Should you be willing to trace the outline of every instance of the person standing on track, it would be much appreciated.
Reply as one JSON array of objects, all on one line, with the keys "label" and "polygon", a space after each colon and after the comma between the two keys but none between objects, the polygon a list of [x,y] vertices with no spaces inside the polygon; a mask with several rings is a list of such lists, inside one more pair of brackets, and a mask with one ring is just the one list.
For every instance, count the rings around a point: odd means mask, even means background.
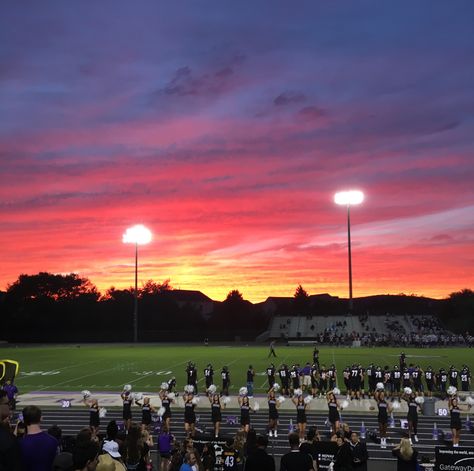
[{"label": "person standing on track", "polygon": [[277,356],[274,348],[276,343],[275,340],[272,340],[270,344],[270,348],[268,356],[269,359],[270,357],[271,356],[272,356],[276,358]]},{"label": "person standing on track", "polygon": [[288,368],[286,364],[282,364],[280,368],[279,369],[279,375],[281,383],[282,389],[282,395],[287,396],[289,395],[289,373]]},{"label": "person standing on track", "polygon": [[197,383],[197,369],[194,363],[190,361],[185,371],[186,371],[187,375],[187,384],[193,386],[194,390],[193,389],[194,394],[198,394]]}]

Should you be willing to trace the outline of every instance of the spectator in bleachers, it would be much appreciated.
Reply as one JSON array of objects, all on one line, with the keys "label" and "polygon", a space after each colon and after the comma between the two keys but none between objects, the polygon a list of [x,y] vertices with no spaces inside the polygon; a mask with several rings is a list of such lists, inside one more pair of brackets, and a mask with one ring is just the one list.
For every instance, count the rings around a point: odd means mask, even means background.
[{"label": "spectator in bleachers", "polygon": [[9,408],[5,403],[0,406],[0,469],[11,471],[21,471],[20,448],[18,442],[11,429],[10,418],[11,414]]},{"label": "spectator in bleachers", "polygon": [[[73,451],[73,457],[74,471],[95,471],[97,467],[99,456],[99,447],[98,443],[94,440],[87,440],[81,439],[76,441],[76,445]],[[48,468],[49,471],[52,468]]]},{"label": "spectator in bleachers", "polygon": [[28,406],[23,409],[23,418],[27,431],[27,435],[20,441],[21,453],[21,457],[24,471],[50,471],[55,457],[58,451],[58,441],[46,432],[41,429],[41,410],[36,406]]}]

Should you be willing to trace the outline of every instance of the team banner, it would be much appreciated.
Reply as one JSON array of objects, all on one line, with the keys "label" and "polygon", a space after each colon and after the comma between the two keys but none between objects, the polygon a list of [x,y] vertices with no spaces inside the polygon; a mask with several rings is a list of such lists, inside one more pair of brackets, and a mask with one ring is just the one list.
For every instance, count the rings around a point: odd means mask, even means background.
[{"label": "team banner", "polygon": [[321,471],[327,471],[330,467],[331,462],[334,462],[338,447],[335,442],[326,442],[317,442],[315,445],[315,450],[317,465],[317,469]]},{"label": "team banner", "polygon": [[435,447],[435,471],[474,471],[474,449],[470,448],[450,447]]}]

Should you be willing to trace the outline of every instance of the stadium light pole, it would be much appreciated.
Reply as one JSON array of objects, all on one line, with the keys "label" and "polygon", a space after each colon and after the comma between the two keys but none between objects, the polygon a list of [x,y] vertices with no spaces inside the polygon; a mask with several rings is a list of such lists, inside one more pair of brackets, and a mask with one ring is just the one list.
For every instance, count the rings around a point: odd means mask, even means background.
[{"label": "stadium light pole", "polygon": [[347,223],[348,245],[348,258],[349,280],[349,311],[352,312],[353,308],[353,300],[352,277],[351,243],[350,220],[350,209],[351,205],[356,205],[362,203],[364,199],[364,195],[361,191],[355,190],[349,191],[344,191],[336,193],[334,197],[334,202],[339,205],[346,206],[347,208]]},{"label": "stadium light pole", "polygon": [[144,245],[149,243],[152,238],[152,234],[149,229],[142,225],[135,225],[135,226],[128,228],[124,234],[122,239],[123,243],[130,243],[135,244],[135,282],[134,301],[133,324],[134,343],[138,343],[138,245]]}]

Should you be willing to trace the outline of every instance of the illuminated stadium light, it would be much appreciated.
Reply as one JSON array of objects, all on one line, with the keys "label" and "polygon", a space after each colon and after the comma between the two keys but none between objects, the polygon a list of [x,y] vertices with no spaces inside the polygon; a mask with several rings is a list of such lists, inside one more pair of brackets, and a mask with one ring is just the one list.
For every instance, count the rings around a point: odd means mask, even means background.
[{"label": "illuminated stadium light", "polygon": [[344,191],[336,193],[334,197],[334,202],[339,205],[354,205],[362,203],[364,200],[364,195],[361,191],[355,190],[349,191]]},{"label": "illuminated stadium light", "polygon": [[347,206],[347,222],[348,244],[348,260],[349,282],[349,312],[352,312],[353,308],[353,300],[352,277],[352,268],[351,245],[350,218],[350,206],[359,204],[364,201],[364,195],[361,191],[357,190],[351,190],[349,191],[345,191],[339,192],[334,195],[334,202],[339,205]]},{"label": "illuminated stadium light", "polygon": [[140,245],[144,245],[150,243],[152,239],[152,234],[149,229],[142,225],[135,225],[135,226],[128,228],[123,235],[123,243],[131,243]]},{"label": "illuminated stadium light", "polygon": [[152,238],[152,234],[149,229],[142,225],[136,225],[127,229],[122,238],[123,243],[130,243],[135,244],[135,280],[134,303],[133,324],[134,340],[135,344],[138,340],[138,245],[145,245],[151,242]]}]

